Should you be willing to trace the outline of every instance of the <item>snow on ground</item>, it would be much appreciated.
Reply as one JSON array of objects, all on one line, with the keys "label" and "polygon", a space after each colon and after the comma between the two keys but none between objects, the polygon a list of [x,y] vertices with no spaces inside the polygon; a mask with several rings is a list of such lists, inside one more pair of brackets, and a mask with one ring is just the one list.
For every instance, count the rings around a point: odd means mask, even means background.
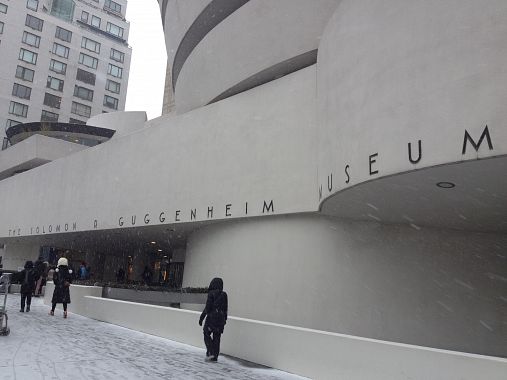
[{"label": "snow on ground", "polygon": [[69,313],[67,320],[62,318],[62,305],[58,305],[54,317],[48,315],[49,308],[44,305],[41,298],[33,298],[31,311],[27,313],[19,312],[20,298],[19,294],[9,294],[7,305],[11,333],[8,337],[0,336],[0,380],[29,380],[46,379],[65,380],[91,379],[95,380],[130,379],[193,379],[236,379],[240,380],[261,379],[276,380],[274,379],[294,380],[303,378],[283,372],[233,358],[220,356],[218,363],[204,362],[205,351],[201,349]]}]

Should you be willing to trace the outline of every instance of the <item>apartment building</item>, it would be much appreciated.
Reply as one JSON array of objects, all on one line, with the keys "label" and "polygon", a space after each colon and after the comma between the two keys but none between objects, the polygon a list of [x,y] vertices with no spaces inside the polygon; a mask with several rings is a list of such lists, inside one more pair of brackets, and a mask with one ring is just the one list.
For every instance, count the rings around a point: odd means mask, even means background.
[{"label": "apartment building", "polygon": [[[83,124],[93,115],[120,110],[124,111],[131,58],[131,49],[128,44],[129,24],[125,18],[127,0],[0,0],[0,54],[2,61],[0,68],[0,125],[7,129],[17,124],[40,121]],[[3,149],[9,145],[9,141],[4,137]]]}]

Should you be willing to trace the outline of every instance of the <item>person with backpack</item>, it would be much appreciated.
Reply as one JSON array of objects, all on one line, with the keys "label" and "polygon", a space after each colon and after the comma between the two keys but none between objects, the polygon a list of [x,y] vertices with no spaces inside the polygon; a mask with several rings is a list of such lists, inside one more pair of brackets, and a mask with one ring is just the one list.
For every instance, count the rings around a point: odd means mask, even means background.
[{"label": "person with backpack", "polygon": [[48,315],[53,316],[55,308],[58,303],[62,303],[64,311],[63,317],[67,319],[67,305],[71,302],[70,297],[70,293],[69,289],[72,282],[72,269],[69,269],[68,262],[66,258],[63,257],[58,260],[57,267],[53,275],[53,281],[55,286],[52,298],[52,308]]},{"label": "person with backpack", "polygon": [[208,295],[206,305],[199,319],[199,325],[202,326],[203,320],[206,318],[203,329],[204,341],[207,350],[206,355],[206,360],[216,362],[218,358],[220,350],[220,340],[223,333],[227,318],[228,306],[228,300],[227,293],[223,291],[223,280],[220,278],[214,278],[210,283],[208,290]]},{"label": "person with backpack", "polygon": [[17,275],[21,282],[21,291],[20,289],[21,297],[21,307],[20,312],[25,312],[25,301],[26,303],[26,312],[30,312],[31,300],[33,291],[34,292],[36,284],[36,274],[34,269],[34,265],[32,261],[25,261],[24,269]]}]

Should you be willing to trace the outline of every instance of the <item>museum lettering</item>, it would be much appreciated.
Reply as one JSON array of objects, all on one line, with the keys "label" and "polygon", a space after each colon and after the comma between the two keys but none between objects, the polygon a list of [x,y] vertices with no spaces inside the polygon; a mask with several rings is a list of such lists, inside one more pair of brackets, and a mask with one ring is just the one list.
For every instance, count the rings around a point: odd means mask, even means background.
[{"label": "museum lettering", "polygon": [[[227,203],[221,207],[211,206],[201,210],[197,208],[182,209],[177,209],[173,212],[165,211],[160,211],[156,213],[147,212],[140,215],[134,214],[127,216],[120,216],[117,220],[116,225],[121,228],[144,225],[199,221],[225,218],[249,216],[251,206],[248,201],[240,204]],[[26,231],[26,235],[35,235],[57,233],[73,232],[77,231],[77,222],[67,223],[60,224],[52,224],[32,226]],[[257,205],[257,210],[260,215],[275,214],[274,200],[265,200]],[[22,230],[19,226],[8,230],[8,237],[22,236]],[[99,229],[99,221],[95,218],[93,221],[93,229]]]},{"label": "museum lettering", "polygon": [[[491,135],[487,124],[476,142],[472,136],[466,129],[465,131],[461,147],[461,154],[464,155],[467,153],[467,149],[473,148],[477,153],[483,143],[486,142],[489,150],[493,150],[493,145]],[[420,162],[423,157],[423,143],[420,139],[415,142],[407,142],[407,161],[414,165]],[[374,152],[367,157],[368,168],[367,166],[369,176],[375,176],[381,173],[380,165],[381,161],[381,157],[378,152]],[[323,196],[323,188],[327,188],[328,195],[335,189],[333,181],[334,172],[327,175],[327,184],[323,186],[321,183],[319,186],[319,200],[322,200]],[[343,167],[343,174],[341,178],[345,184],[349,184],[351,182],[352,174],[352,167],[351,163],[346,163]]]}]

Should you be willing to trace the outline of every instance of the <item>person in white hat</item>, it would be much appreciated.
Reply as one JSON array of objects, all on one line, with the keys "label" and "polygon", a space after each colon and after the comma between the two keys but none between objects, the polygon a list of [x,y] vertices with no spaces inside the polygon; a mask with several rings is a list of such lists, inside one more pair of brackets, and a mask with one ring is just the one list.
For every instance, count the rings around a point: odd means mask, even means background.
[{"label": "person in white hat", "polygon": [[67,319],[67,305],[71,302],[70,297],[70,293],[69,289],[72,281],[72,270],[69,269],[68,264],[68,260],[63,257],[58,260],[57,267],[54,273],[53,277],[53,281],[55,286],[52,299],[52,308],[49,314],[53,316],[57,304],[62,302],[64,311],[63,317]]}]

